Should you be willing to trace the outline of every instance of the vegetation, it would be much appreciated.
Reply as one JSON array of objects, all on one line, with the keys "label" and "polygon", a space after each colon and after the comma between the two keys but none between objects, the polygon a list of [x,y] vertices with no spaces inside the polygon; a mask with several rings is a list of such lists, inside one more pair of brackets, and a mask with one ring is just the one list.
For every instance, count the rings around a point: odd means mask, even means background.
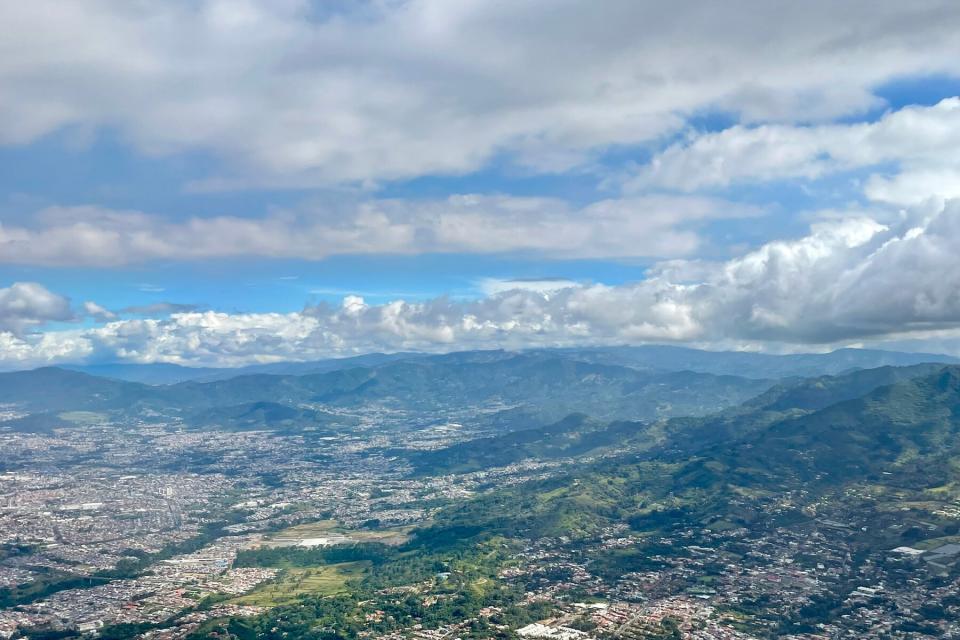
[{"label": "vegetation", "polygon": [[[635,530],[646,531],[693,521],[702,524],[722,522],[722,526],[751,526],[758,513],[748,503],[770,499],[787,491],[805,489],[813,502],[817,495],[838,495],[853,481],[904,487],[919,491],[945,491],[945,485],[960,481],[960,421],[960,368],[949,367],[930,375],[879,388],[859,399],[845,401],[798,417],[786,417],[763,426],[773,414],[764,410],[726,419],[732,430],[747,424],[743,438],[704,447],[693,455],[668,461],[631,457],[600,462],[563,477],[498,491],[446,511],[439,516],[432,535],[439,538],[459,530],[490,532],[509,537],[560,535],[586,537],[615,522],[628,522]],[[701,428],[717,422],[708,420],[696,423]]]},{"label": "vegetation", "polygon": [[347,408],[381,401],[406,410],[430,411],[445,407],[487,403],[523,407],[522,411],[501,414],[502,427],[512,429],[545,425],[579,410],[601,419],[652,418],[664,415],[702,415],[741,402],[770,387],[771,381],[679,371],[653,372],[615,365],[591,363],[554,354],[521,354],[501,352],[478,352],[383,362],[377,366],[349,368],[295,375],[252,374],[208,382],[189,381],[162,387],[91,376],[80,372],[49,367],[32,371],[0,374],[0,403],[13,403],[32,411],[31,417],[7,425],[22,430],[46,430],[71,424],[61,413],[94,412],[118,418],[128,414],[141,416],[145,410],[183,420],[185,425],[198,428],[214,425],[230,429],[289,429],[303,426],[341,428],[353,427],[351,419],[309,406],[318,404]]},{"label": "vegetation", "polygon": [[[479,638],[498,634],[491,624],[520,626],[550,615],[552,604],[521,605],[523,590],[502,584],[495,576],[511,551],[510,541],[485,534],[467,538],[452,536],[440,540],[433,529],[423,532],[424,539],[399,548],[382,545],[362,545],[340,552],[334,549],[320,550],[289,548],[251,550],[242,555],[245,566],[289,566],[279,581],[236,601],[278,604],[266,615],[242,622],[251,638],[355,638],[361,629],[380,634],[408,626],[416,620],[426,628],[474,617],[485,607],[497,607],[501,612],[464,630],[462,637]],[[195,638],[205,637],[212,631],[228,632],[237,621],[220,620],[206,625],[194,634]],[[371,560],[340,563],[345,554],[357,557],[365,552]]]},{"label": "vegetation", "polygon": [[351,562],[306,568],[296,567],[285,568],[279,575],[277,579],[259,587],[252,592],[228,601],[234,604],[273,607],[292,604],[304,596],[327,596],[346,593],[348,580],[361,578],[369,566],[367,562]]},{"label": "vegetation", "polygon": [[[272,567],[281,570],[276,580],[230,602],[272,607],[268,613],[250,620],[212,620],[194,633],[197,639],[216,632],[246,639],[354,639],[362,629],[377,636],[418,623],[428,628],[472,618],[472,626],[457,631],[461,638],[502,636],[496,625],[517,626],[547,616],[551,605],[523,603],[524,585],[500,581],[497,576],[526,542],[547,537],[591,541],[615,525],[651,541],[674,530],[723,531],[801,523],[816,519],[819,506],[837,504],[868,512],[874,526],[849,531],[854,566],[868,550],[907,544],[932,546],[959,539],[955,523],[928,515],[944,500],[960,498],[960,367],[920,366],[907,371],[884,370],[781,384],[740,407],[713,416],[638,423],[607,423],[576,414],[556,423],[410,456],[420,473],[473,470],[533,457],[542,459],[583,456],[629,446],[629,452],[571,466],[564,475],[502,488],[445,509],[399,545],[382,544],[380,532],[372,531],[356,544],[329,548],[265,547],[240,552],[237,567]],[[384,398],[405,388],[421,395],[425,377],[437,375],[437,369],[419,362],[400,362],[377,369],[337,371],[311,381],[245,381],[242,385],[281,385],[291,398],[307,389],[332,404],[362,397]],[[528,359],[493,359],[483,371],[503,376],[491,382],[463,372],[444,380],[441,391],[450,394],[471,379],[488,394],[519,384],[521,394],[549,388],[551,380],[597,375],[603,392],[621,372],[611,365],[538,361],[546,373],[526,379]],[[688,554],[690,546],[653,542],[626,549],[606,548],[590,557],[591,573],[612,580],[626,572],[659,569],[658,556]],[[780,621],[779,633],[805,633],[842,612],[843,598],[833,594],[809,601],[794,619]],[[286,416],[292,424],[310,418],[284,404],[230,405],[238,426]],[[43,589],[69,588],[71,576],[53,576],[49,583],[37,582],[27,590],[0,592],[0,604],[34,601]],[[133,576],[162,555],[135,559],[95,578]],[[163,553],[187,552],[222,534],[227,518],[197,539]],[[285,535],[325,534],[334,530],[331,521],[283,531]],[[698,588],[711,587],[721,563],[706,561]],[[652,637],[679,638],[678,624],[666,618]],[[923,513],[924,527],[891,528],[890,522]],[[945,613],[935,602],[919,613],[930,621]],[[743,610],[772,610],[769,602],[738,603]],[[923,622],[908,621],[901,631],[930,630]],[[498,607],[497,615],[478,617],[484,607]],[[221,399],[235,392],[222,384]],[[458,362],[439,362],[457,372]]]}]

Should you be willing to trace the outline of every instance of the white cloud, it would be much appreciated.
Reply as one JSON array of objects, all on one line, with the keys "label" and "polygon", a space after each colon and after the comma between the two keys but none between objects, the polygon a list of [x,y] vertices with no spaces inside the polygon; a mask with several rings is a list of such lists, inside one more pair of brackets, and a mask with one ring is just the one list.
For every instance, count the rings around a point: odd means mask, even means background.
[{"label": "white cloud", "polygon": [[3,2],[0,15],[4,30],[0,47],[0,143],[25,144],[68,126],[88,131],[109,128],[146,154],[165,154],[191,150],[213,151],[229,161],[233,171],[197,185],[303,184],[396,179],[430,174],[471,172],[501,153],[538,170],[556,170],[581,165],[606,146],[648,142],[680,128],[686,115],[713,109],[730,109],[751,122],[825,120],[877,105],[871,90],[889,79],[916,74],[953,73],[960,54],[960,12],[952,1],[835,3],[825,0],[788,4],[757,1],[733,6],[695,0],[668,3],[609,0],[600,11],[590,2],[540,0],[494,3],[429,0],[357,3],[352,11],[318,17],[317,3],[300,0],[174,0],[154,4],[116,0]]},{"label": "white cloud", "polygon": [[867,197],[875,201],[903,205],[917,205],[932,199],[943,200],[960,197],[960,170],[957,166],[960,159],[950,165],[940,168],[911,168],[891,176],[874,175],[870,177],[865,186],[864,192]]},{"label": "white cloud", "polygon": [[69,299],[54,293],[37,283],[25,282],[17,282],[6,288],[0,288],[0,331],[8,332],[14,335],[19,335],[30,329],[52,321],[70,321],[73,317]]},{"label": "white cloud", "polygon": [[114,320],[118,317],[116,314],[102,306],[92,301],[85,301],[82,305],[83,314],[99,322],[104,322]]},{"label": "white cloud", "polygon": [[577,209],[558,199],[530,197],[459,195],[440,200],[424,201],[376,200],[357,203],[354,208],[314,206],[288,211],[278,211],[262,218],[222,217],[193,218],[177,222],[135,211],[114,211],[92,206],[49,208],[35,215],[33,226],[0,226],[0,262],[23,264],[112,266],[155,260],[190,260],[243,256],[317,260],[341,254],[497,253],[523,251],[549,257],[663,257],[688,255],[700,246],[697,224],[713,219],[759,215],[758,209],[709,198],[656,196],[605,200]]},{"label": "white cloud", "polygon": [[869,180],[865,193],[872,199],[902,204],[915,204],[932,197],[950,198],[960,194],[956,179],[960,162],[960,97],[946,99],[931,107],[909,107],[889,113],[874,123],[810,126],[766,125],[755,127],[735,126],[720,132],[701,135],[671,146],[656,155],[627,185],[627,191],[654,188],[664,188],[689,191],[738,183],[800,178],[811,179],[839,171],[896,163],[899,174],[893,177],[878,175]]},{"label": "white cloud", "polygon": [[[497,291],[475,301],[458,301],[442,298],[422,302],[396,301],[373,306],[358,296],[346,296],[341,306],[321,304],[296,313],[227,314],[213,311],[176,313],[169,317],[119,320],[93,328],[18,335],[2,333],[0,352],[6,367],[87,358],[231,365],[283,359],[305,359],[360,352],[418,349],[429,350],[675,341],[703,345],[734,344],[790,350],[799,345],[833,345],[952,335],[960,328],[960,203],[952,200],[942,208],[918,210],[897,223],[885,225],[861,216],[816,224],[807,237],[775,242],[705,270],[702,264],[673,261],[652,269],[647,280],[624,285],[577,284],[547,291],[521,287]],[[69,315],[62,307],[45,316]]]},{"label": "white cloud", "polygon": [[479,289],[484,295],[489,296],[516,290],[534,291],[545,294],[576,286],[577,282],[563,278],[504,279],[499,278],[483,278],[476,283]]}]

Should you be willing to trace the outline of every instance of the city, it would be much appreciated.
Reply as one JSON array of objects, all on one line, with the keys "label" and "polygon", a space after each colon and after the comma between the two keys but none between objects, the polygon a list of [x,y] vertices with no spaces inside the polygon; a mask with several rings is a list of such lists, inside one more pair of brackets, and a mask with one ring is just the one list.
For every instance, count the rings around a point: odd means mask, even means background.
[{"label": "city", "polygon": [[[557,482],[570,493],[610,481],[569,476],[644,457],[644,449],[603,448],[590,457],[529,459],[462,473],[416,474],[407,457],[453,450],[465,443],[500,437],[470,418],[504,408],[484,405],[437,415],[390,411],[388,404],[373,403],[354,413],[349,432],[330,437],[310,426],[233,430],[157,417],[127,425],[90,412],[74,417],[70,427],[33,433],[2,428],[0,443],[7,454],[0,480],[0,634],[9,639],[79,636],[193,638],[235,620],[260,620],[309,599],[339,598],[378,631],[357,629],[356,638],[429,639],[495,636],[562,640],[670,637],[671,633],[691,638],[842,638],[949,637],[960,634],[960,544],[960,492],[953,484],[909,490],[899,475],[885,486],[882,475],[821,491],[803,487],[774,491],[743,488],[723,496],[724,509],[692,518],[676,485],[666,497],[679,508],[672,517],[607,517],[601,524],[555,525],[544,532],[528,524],[507,533],[484,532],[482,522],[462,540],[429,542],[434,531],[463,505]],[[387,570],[410,554],[441,570]],[[455,607],[456,614],[425,615],[442,604]],[[656,495],[653,488],[629,497],[642,503]],[[470,602],[453,606],[465,588],[471,595]],[[664,464],[648,456],[651,475]]]}]

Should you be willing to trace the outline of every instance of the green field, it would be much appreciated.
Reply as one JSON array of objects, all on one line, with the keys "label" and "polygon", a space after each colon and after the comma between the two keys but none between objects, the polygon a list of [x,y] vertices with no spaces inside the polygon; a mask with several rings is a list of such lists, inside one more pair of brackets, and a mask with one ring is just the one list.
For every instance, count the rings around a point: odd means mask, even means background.
[{"label": "green field", "polygon": [[272,607],[295,603],[299,597],[305,595],[333,595],[347,592],[346,581],[355,578],[360,578],[370,565],[366,562],[356,562],[306,568],[284,568],[276,580],[266,584],[249,593],[230,600],[232,604]]},{"label": "green field", "polygon": [[84,411],[70,411],[58,414],[61,419],[80,425],[94,425],[103,423],[107,420],[108,415],[103,413]]},{"label": "green field", "polygon": [[340,532],[337,529],[338,525],[335,520],[323,520],[294,526],[275,533],[271,537],[307,538],[320,537]]},{"label": "green field", "polygon": [[317,538],[335,535],[343,535],[355,542],[380,542],[384,544],[401,544],[408,540],[412,526],[395,527],[371,530],[361,529],[349,529],[339,526],[335,520],[323,520],[315,522],[297,525],[273,534],[263,542],[269,547],[271,542],[280,539],[304,539]]}]

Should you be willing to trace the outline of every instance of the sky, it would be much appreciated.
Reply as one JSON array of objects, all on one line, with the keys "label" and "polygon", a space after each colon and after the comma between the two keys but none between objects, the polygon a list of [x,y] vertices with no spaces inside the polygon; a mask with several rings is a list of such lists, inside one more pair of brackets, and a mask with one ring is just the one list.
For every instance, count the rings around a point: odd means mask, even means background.
[{"label": "sky", "polygon": [[0,369],[68,363],[124,362],[224,366],[381,352],[660,343],[780,353],[866,347],[960,354],[960,37],[960,5],[951,1],[764,1],[382,0],[74,0],[0,1]]}]

